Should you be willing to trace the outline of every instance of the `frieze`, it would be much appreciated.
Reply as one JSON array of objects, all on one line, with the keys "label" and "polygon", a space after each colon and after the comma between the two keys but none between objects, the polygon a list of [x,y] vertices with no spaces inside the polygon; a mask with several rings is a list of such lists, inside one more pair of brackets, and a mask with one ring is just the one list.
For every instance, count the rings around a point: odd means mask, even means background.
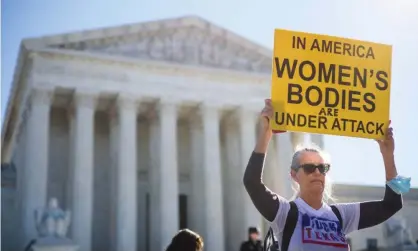
[{"label": "frieze", "polygon": [[[55,51],[53,52],[40,52],[39,55],[43,58],[51,60],[59,60],[64,63],[70,61],[86,64],[94,64],[96,67],[100,65],[118,67],[124,68],[125,71],[130,71],[131,69],[145,71],[149,74],[157,74],[161,76],[171,76],[180,75],[184,77],[191,76],[196,77],[196,71],[199,71],[199,77],[206,79],[208,81],[218,81],[234,83],[246,83],[250,82],[254,84],[267,84],[270,80],[270,75],[265,74],[259,75],[243,75],[239,72],[213,72],[208,68],[199,70],[181,65],[168,65],[156,63],[140,61],[132,61],[120,58],[105,57],[90,55],[76,55],[69,52],[61,51]],[[37,66],[34,73],[45,74],[50,73],[70,75],[81,71],[84,72],[78,76],[82,77],[91,75],[91,71],[84,71],[80,69],[75,71],[60,65],[53,66]],[[118,74],[114,75],[108,72],[93,74],[93,77],[99,75],[99,80],[113,80],[121,82],[127,82],[132,81],[127,74]],[[117,76],[107,78],[108,75]]]},{"label": "frieze", "polygon": [[124,56],[130,58],[172,62],[189,65],[197,65],[206,66],[214,68],[221,68],[247,72],[271,73],[271,58],[253,49],[249,49],[238,42],[232,42],[228,40],[226,34],[214,34],[207,30],[195,27],[167,28],[162,27],[156,30],[136,34],[132,34],[121,37],[116,41],[112,38],[102,40],[100,44],[91,42],[84,42],[83,46],[72,48],[73,49],[99,53],[103,54]]},{"label": "frieze", "polygon": [[64,75],[71,76],[83,79],[88,79],[103,80],[119,82],[129,82],[129,77],[125,74],[110,73],[105,71],[96,71],[89,69],[77,69],[70,67],[66,67],[58,65],[53,65],[48,67],[40,67],[35,70],[35,73],[42,74],[49,74]]}]

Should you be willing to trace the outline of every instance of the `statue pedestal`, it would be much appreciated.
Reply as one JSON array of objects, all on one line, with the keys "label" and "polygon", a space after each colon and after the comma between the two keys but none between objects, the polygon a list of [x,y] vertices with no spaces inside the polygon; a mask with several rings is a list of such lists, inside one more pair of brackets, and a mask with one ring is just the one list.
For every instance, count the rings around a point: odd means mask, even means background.
[{"label": "statue pedestal", "polygon": [[79,248],[74,242],[67,238],[47,237],[43,238],[37,239],[36,243],[32,246],[32,250],[37,251],[77,251]]}]

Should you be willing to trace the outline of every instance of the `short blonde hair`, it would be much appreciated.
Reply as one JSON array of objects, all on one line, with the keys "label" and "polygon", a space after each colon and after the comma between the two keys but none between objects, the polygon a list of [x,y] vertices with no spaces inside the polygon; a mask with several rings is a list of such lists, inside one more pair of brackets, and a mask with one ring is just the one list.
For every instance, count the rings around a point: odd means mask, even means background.
[{"label": "short blonde hair", "polygon": [[[312,143],[307,144],[301,144],[295,147],[295,151],[292,157],[292,160],[290,168],[296,171],[299,167],[300,157],[302,153],[307,152],[314,152],[319,154],[326,164],[331,164],[331,160],[329,154],[323,150],[318,146]],[[329,203],[336,200],[332,195],[332,191],[333,183],[328,173],[325,178],[326,180],[322,200],[325,203]],[[292,179],[292,189],[294,193],[292,200],[296,198],[300,195],[300,189],[299,184]]]}]

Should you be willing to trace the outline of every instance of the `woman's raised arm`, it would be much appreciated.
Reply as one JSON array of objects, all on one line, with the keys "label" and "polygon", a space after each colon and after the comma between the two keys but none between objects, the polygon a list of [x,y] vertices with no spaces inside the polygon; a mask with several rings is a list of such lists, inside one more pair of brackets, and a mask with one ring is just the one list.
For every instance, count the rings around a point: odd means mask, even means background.
[{"label": "woman's raised arm", "polygon": [[375,226],[382,223],[391,217],[402,208],[403,204],[401,195],[395,193],[390,187],[386,186],[385,194],[383,200],[377,201],[372,201],[364,202],[360,203],[360,214],[358,230],[363,229]]},{"label": "woman's raised arm", "polygon": [[[337,207],[340,209],[343,216],[343,227],[345,224],[346,233],[375,226],[382,223],[391,217],[402,208],[403,204],[401,192],[395,192],[396,188],[396,184],[398,184],[398,175],[395,162],[394,153],[395,145],[393,135],[393,128],[389,126],[385,134],[385,138],[381,140],[376,140],[379,145],[380,150],[384,163],[386,180],[387,182],[384,196],[382,200],[370,201],[357,203],[337,204]],[[389,185],[396,180],[394,189]],[[406,190],[409,190],[409,185],[408,183]]]},{"label": "woman's raised arm", "polygon": [[[366,202],[360,203],[360,210],[359,229],[363,229],[377,225],[387,220],[402,208],[403,204],[401,195],[396,193],[387,185],[386,186],[385,194],[383,200]],[[389,182],[397,177],[398,175],[395,162],[394,153],[395,145],[393,135],[393,129],[394,128],[390,127],[390,121],[389,126],[385,134],[385,138],[381,140],[377,140],[380,150],[383,159],[385,170],[386,181]]]},{"label": "woman's raised arm", "polygon": [[265,106],[261,114],[260,120],[260,130],[258,134],[257,143],[253,152],[251,155],[245,171],[243,179],[244,185],[252,201],[257,209],[262,215],[265,218],[270,222],[274,220],[279,208],[279,196],[265,186],[262,180],[263,170],[266,153],[272,136],[272,131],[269,123],[269,119],[272,118],[273,112],[271,104],[271,100],[265,100]]}]

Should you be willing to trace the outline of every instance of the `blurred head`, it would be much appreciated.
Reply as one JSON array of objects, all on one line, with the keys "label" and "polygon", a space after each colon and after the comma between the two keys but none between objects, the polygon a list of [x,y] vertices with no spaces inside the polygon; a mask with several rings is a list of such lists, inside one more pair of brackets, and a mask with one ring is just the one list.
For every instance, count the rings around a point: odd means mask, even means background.
[{"label": "blurred head", "polygon": [[52,208],[57,208],[58,206],[58,200],[55,198],[51,198],[49,201],[49,207]]},{"label": "blurred head", "polygon": [[253,241],[259,240],[259,232],[257,228],[255,227],[250,227],[248,231],[249,236],[249,240],[250,239]]},{"label": "blurred head", "polygon": [[203,245],[204,245],[202,237],[198,234],[188,229],[183,229],[178,232],[173,238],[171,242],[167,248],[166,251],[202,251],[203,249]]},{"label": "blurred head", "polygon": [[332,199],[331,192],[331,183],[327,177],[327,174],[330,169],[330,165],[328,157],[321,149],[315,146],[299,146],[296,150],[293,156],[291,166],[291,174],[292,178],[295,183],[295,189],[298,195],[306,193],[320,195],[321,200],[327,203],[329,199]]}]

